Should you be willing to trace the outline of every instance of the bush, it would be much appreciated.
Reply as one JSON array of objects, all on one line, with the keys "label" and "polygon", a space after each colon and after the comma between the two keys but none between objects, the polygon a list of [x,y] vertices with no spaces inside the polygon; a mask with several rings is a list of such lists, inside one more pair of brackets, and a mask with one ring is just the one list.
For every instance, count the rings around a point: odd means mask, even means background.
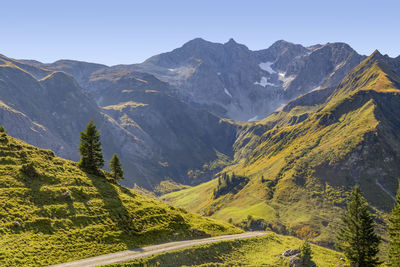
[{"label": "bush", "polygon": [[215,189],[213,193],[214,195],[214,199],[215,199],[223,195],[225,195],[229,193],[235,193],[239,192],[248,182],[250,180],[246,177],[236,176],[237,175],[233,174],[230,176],[225,173],[223,175],[218,178],[218,185],[216,189]]},{"label": "bush", "polygon": [[39,173],[36,170],[32,162],[27,164],[23,164],[20,169],[20,172],[24,174],[26,176],[31,178],[35,178],[39,177]]}]

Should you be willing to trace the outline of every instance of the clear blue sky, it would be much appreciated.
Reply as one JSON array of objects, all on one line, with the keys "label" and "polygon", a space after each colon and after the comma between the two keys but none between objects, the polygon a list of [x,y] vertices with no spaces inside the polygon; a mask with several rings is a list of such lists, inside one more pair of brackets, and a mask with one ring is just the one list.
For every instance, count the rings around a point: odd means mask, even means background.
[{"label": "clear blue sky", "polygon": [[135,63],[140,62],[153,55],[171,50],[194,38],[199,37],[215,42],[226,42],[230,37],[254,50],[266,48],[275,41],[281,39],[305,45],[338,41],[347,42],[361,54],[370,54],[376,47],[384,54],[388,54],[393,57],[400,55],[400,1],[341,0],[329,1],[320,0],[316,1],[296,0],[291,1],[277,0],[273,1],[249,0],[245,1],[227,0],[158,0],[125,1],[119,0],[101,1],[83,0],[77,1],[73,0],[65,1],[58,0],[32,1],[7,0],[1,2],[1,24],[0,53],[10,57],[35,59],[45,62],[51,62],[64,58],[103,63],[109,65],[121,63]]}]

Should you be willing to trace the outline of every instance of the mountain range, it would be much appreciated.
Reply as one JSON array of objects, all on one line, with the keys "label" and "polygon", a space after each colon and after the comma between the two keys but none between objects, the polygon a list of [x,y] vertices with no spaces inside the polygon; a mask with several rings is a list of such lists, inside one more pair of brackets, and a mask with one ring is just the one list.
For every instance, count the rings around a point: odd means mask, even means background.
[{"label": "mountain range", "polygon": [[70,60],[62,60],[47,64],[32,60],[14,60],[1,55],[2,107],[2,122],[11,135],[40,147],[52,149],[58,155],[76,161],[79,157],[77,150],[79,133],[91,118],[100,128],[105,155],[108,160],[114,152],[119,154],[125,167],[127,179],[122,183],[132,187],[134,183],[147,188],[153,188],[162,180],[169,179],[185,184],[196,184],[211,179],[234,155],[234,143],[241,131],[243,121],[259,120],[300,95],[325,86],[334,86],[365,57],[358,54],[345,43],[333,43],[305,47],[284,41],[278,41],[265,50],[253,51],[231,39],[225,44],[213,43],[197,38],[170,52],[154,56],[139,64],[110,66]]}]

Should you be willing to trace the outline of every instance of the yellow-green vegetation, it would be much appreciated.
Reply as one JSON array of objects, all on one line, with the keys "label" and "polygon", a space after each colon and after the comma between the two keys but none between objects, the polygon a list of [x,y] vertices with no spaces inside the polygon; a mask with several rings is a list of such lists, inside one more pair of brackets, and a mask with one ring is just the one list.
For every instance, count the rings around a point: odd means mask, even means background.
[{"label": "yellow-green vegetation", "polygon": [[400,108],[399,77],[395,74],[378,53],[374,53],[351,72],[347,76],[325,102],[312,106],[296,106],[274,113],[263,121],[241,125],[242,131],[234,146],[235,152],[233,164],[221,171],[251,178],[248,184],[238,192],[213,199],[213,191],[217,186],[217,179],[191,188],[165,195],[163,199],[180,207],[240,225],[249,225],[255,220],[263,220],[263,224],[276,231],[308,238],[321,245],[332,246],[335,240],[334,234],[339,224],[345,202],[353,185],[358,183],[364,195],[374,208],[374,215],[379,224],[377,231],[385,237],[386,213],[393,207],[393,199],[389,191],[395,192],[400,171],[394,155],[400,152],[398,134],[400,122],[396,113]]},{"label": "yellow-green vegetation", "polygon": [[[289,249],[299,249],[304,242],[294,237],[279,235],[269,231],[267,236],[257,238],[231,241],[224,241],[211,244],[196,246],[191,248],[165,253],[126,263],[110,265],[115,267],[142,266],[199,266],[216,266],[220,265],[229,266],[288,266],[288,258],[282,257],[282,253]],[[321,267],[336,266],[350,266],[342,260],[343,254],[326,248],[311,244],[312,255],[312,259],[316,265]]]},{"label": "yellow-green vegetation", "polygon": [[155,187],[154,192],[159,195],[163,195],[164,194],[181,190],[191,187],[189,186],[180,184],[172,180],[168,180],[170,179],[162,181],[161,180],[160,184]]},{"label": "yellow-green vegetation", "polygon": [[241,231],[229,224],[218,222],[212,219],[189,213],[181,209],[172,207],[114,183],[110,174],[103,172],[101,176],[90,175],[79,169],[77,163],[56,157],[52,151],[40,149],[3,134],[0,139],[0,266],[43,266],[157,243],[215,235],[237,233]]}]

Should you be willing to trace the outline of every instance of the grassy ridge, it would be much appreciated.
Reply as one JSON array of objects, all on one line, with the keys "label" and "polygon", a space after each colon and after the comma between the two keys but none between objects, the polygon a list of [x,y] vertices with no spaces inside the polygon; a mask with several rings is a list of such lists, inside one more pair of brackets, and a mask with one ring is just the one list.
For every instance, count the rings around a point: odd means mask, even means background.
[{"label": "grassy ridge", "polygon": [[[126,263],[109,265],[115,267],[146,266],[199,266],[214,266],[218,265],[229,266],[287,266],[288,260],[280,256],[286,249],[300,248],[302,241],[294,237],[278,235],[274,233],[268,233],[267,236],[258,238],[232,241],[226,241],[210,244],[197,246],[172,252],[165,253]],[[343,256],[342,254],[316,245],[312,245],[313,259],[317,266],[325,267],[341,265],[346,267],[345,262],[340,260]]]},{"label": "grassy ridge", "polygon": [[[5,266],[40,266],[69,261],[146,245],[169,241],[240,232],[241,231],[231,225],[222,223],[177,209],[113,183],[106,172],[103,177],[89,175],[81,171],[74,162],[55,157],[53,152],[36,148],[16,139],[5,136],[0,141],[0,265]],[[190,231],[195,228],[200,231]]]},{"label": "grassy ridge", "polygon": [[312,106],[298,106],[275,113],[262,121],[244,126],[243,130],[235,144],[235,163],[222,171],[252,178],[240,192],[213,199],[211,194],[217,184],[216,180],[191,188],[165,195],[163,199],[178,206],[227,221],[231,219],[235,223],[242,223],[250,215],[255,219],[263,219],[270,228],[302,236],[309,228],[314,242],[325,245],[333,245],[335,229],[340,222],[340,216],[350,189],[355,183],[359,184],[367,199],[375,208],[375,215],[380,225],[379,232],[384,236],[385,213],[391,210],[393,203],[393,198],[378,185],[382,185],[390,191],[395,192],[400,171],[397,162],[397,156],[400,152],[399,139],[395,133],[400,130],[399,116],[393,115],[400,110],[399,78],[384,61],[379,53],[374,53],[351,72],[342,82],[325,103]]}]

